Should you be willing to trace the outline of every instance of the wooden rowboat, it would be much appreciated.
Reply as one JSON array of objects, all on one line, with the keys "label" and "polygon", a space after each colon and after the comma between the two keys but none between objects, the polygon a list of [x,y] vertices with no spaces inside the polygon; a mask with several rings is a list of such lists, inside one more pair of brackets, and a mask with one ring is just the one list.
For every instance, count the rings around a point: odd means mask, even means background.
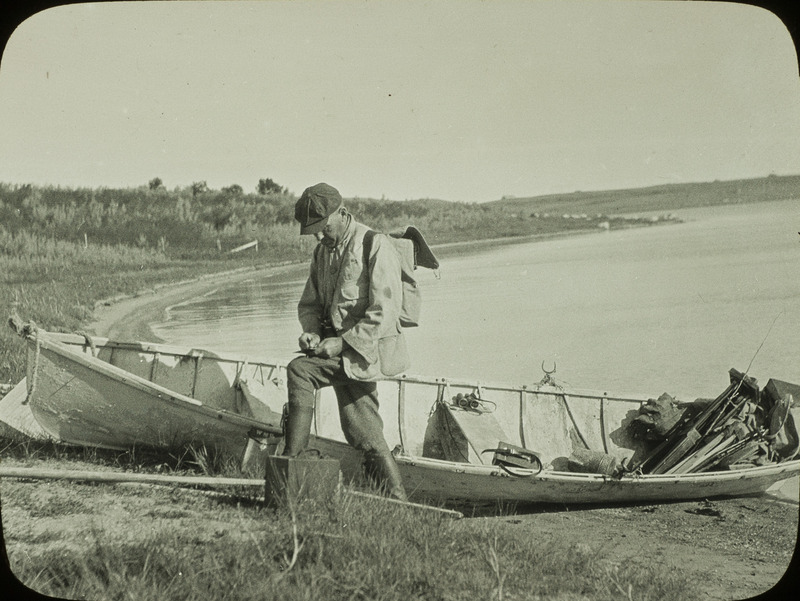
[{"label": "wooden rowboat", "polygon": [[[687,447],[680,463],[659,461],[662,469],[643,474],[641,467],[658,459],[653,443],[634,437],[630,425],[654,397],[564,388],[547,376],[539,384],[517,386],[406,376],[378,382],[386,438],[394,452],[410,497],[423,500],[463,500],[472,502],[575,503],[657,502],[759,494],[778,482],[800,475],[800,463],[791,433],[799,410],[791,393],[780,399],[785,407],[779,434],[790,433],[783,455],[772,453],[770,461],[728,463],[700,471],[690,467],[711,464],[711,459],[728,456],[714,430],[701,440],[685,436],[676,425],[673,449]],[[259,473],[267,453],[280,451],[280,419],[285,397],[285,365],[155,343],[123,342],[74,334],[56,334],[27,326],[17,329],[28,341],[27,402],[35,419],[51,438],[69,443],[119,449],[137,446],[164,448],[193,444],[242,457]],[[344,442],[331,389],[318,392],[311,447],[340,460],[345,479],[360,479],[362,457]],[[724,446],[736,449],[781,439],[749,436],[741,441],[728,438]],[[537,463],[504,463],[503,459],[521,459],[512,449],[527,449]],[[716,405],[732,414],[735,398],[720,397]],[[593,469],[586,461],[576,469],[575,455],[596,459]],[[778,389],[797,393],[798,387],[777,381]],[[741,376],[752,389],[755,381]]]}]

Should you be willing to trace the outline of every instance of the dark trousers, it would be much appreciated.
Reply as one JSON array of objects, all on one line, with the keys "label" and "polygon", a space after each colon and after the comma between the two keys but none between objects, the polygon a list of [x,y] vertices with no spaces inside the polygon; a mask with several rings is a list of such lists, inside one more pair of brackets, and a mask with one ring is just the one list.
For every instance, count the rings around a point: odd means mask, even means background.
[{"label": "dark trousers", "polygon": [[329,386],[333,387],[337,398],[341,428],[348,443],[359,450],[381,454],[390,452],[383,434],[383,423],[378,411],[379,407],[376,382],[369,382],[354,380],[348,377],[344,371],[341,356],[327,359],[316,357],[298,357],[291,361],[287,367],[288,400],[290,413],[293,407],[313,408],[316,390]]}]

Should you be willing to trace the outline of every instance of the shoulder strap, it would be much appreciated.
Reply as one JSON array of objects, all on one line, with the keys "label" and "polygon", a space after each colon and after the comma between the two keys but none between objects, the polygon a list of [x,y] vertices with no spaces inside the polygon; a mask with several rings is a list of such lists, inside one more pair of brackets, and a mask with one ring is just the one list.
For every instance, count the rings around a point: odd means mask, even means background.
[{"label": "shoulder strap", "polygon": [[369,263],[369,259],[371,252],[372,247],[373,239],[376,233],[375,231],[371,229],[364,233],[363,242],[363,266],[368,267]]},{"label": "shoulder strap", "polygon": [[313,257],[315,261],[316,261],[320,260],[318,256],[321,251],[321,246],[323,246],[319,243],[318,242],[313,251]]}]

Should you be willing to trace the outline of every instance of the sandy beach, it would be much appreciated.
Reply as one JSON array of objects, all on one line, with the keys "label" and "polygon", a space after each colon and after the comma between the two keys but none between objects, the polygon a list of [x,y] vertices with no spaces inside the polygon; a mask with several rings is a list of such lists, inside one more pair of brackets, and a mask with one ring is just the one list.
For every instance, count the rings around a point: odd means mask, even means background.
[{"label": "sandy beach", "polygon": [[94,310],[93,320],[87,328],[88,332],[104,337],[115,339],[159,342],[149,324],[159,321],[170,306],[189,298],[200,296],[220,287],[229,286],[256,277],[271,277],[277,281],[305,269],[304,265],[294,263],[286,265],[241,269],[201,277],[196,279],[168,284],[127,297],[119,297],[98,302]]}]

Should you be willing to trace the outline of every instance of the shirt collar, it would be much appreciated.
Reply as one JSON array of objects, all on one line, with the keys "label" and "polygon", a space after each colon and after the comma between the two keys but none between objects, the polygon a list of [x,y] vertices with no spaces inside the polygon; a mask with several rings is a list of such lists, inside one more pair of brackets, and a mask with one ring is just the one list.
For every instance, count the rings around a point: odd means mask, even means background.
[{"label": "shirt collar", "polygon": [[352,238],[356,228],[356,224],[352,216],[348,214],[347,216],[348,222],[345,229],[343,236],[339,243],[335,248],[336,251],[340,251],[345,248],[349,243]]}]

